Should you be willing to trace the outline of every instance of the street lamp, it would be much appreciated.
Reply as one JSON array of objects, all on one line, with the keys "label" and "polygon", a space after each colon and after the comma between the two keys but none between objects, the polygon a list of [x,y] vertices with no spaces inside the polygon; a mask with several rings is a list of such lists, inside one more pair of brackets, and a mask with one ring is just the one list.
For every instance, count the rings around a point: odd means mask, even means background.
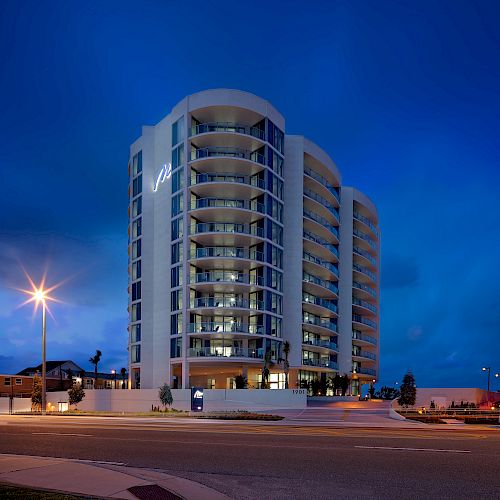
[{"label": "street lamp", "polygon": [[44,288],[45,284],[45,275],[43,278],[39,286],[36,286],[27,273],[25,273],[31,286],[31,290],[21,289],[19,290],[31,297],[21,304],[21,307],[31,302],[35,302],[35,314],[39,305],[42,304],[42,395],[41,410],[42,416],[46,415],[46,315],[47,311],[50,313],[47,303],[49,301],[59,302],[58,300],[50,296],[49,293],[59,286],[59,284],[46,289]]},{"label": "street lamp", "polygon": [[116,389],[116,371],[117,370],[113,369],[111,371],[112,376],[113,374],[114,385],[114,389]]},{"label": "street lamp", "polygon": [[483,366],[482,371],[487,371],[488,373],[488,381],[487,385],[488,397],[489,399],[490,385],[490,378],[491,368],[489,367],[484,367]]}]

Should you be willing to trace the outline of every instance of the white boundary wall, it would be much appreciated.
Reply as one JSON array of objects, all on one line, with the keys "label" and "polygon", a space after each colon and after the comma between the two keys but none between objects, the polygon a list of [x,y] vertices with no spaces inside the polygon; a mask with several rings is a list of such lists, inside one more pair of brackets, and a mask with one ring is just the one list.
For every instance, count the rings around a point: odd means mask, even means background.
[{"label": "white boundary wall", "polygon": [[[274,390],[232,390],[204,389],[204,411],[230,411],[243,410],[268,411],[282,409],[302,409],[307,407],[307,398],[306,391],[302,389]],[[139,390],[85,390],[86,395],[83,401],[77,405],[79,410],[96,411],[131,412],[140,412],[151,411],[152,405],[161,407],[157,389],[141,389]],[[191,391],[187,389],[172,389],[173,401],[172,408],[179,410],[191,410]],[[47,396],[47,402],[53,404],[57,410],[59,402],[68,402],[68,392],[49,392]],[[6,413],[8,410],[8,398],[0,398],[6,400]],[[4,408],[0,406],[0,412]]]}]

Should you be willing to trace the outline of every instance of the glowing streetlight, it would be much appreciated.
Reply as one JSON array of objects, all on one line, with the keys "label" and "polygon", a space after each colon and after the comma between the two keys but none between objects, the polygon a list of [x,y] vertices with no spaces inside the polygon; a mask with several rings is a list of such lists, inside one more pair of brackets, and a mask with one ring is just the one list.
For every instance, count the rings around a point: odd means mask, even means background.
[{"label": "glowing streetlight", "polygon": [[28,295],[29,297],[21,306],[34,302],[35,304],[34,314],[38,310],[38,306],[42,303],[42,398],[41,411],[42,415],[46,415],[46,313],[51,314],[47,304],[48,301],[60,302],[58,300],[50,296],[50,292],[57,288],[60,284],[55,285],[49,288],[45,288],[45,274],[39,286],[36,285],[26,272],[24,272],[31,286],[31,290],[19,289],[22,292]]},{"label": "glowing streetlight", "polygon": [[488,397],[489,399],[490,385],[490,380],[491,368],[489,367],[484,367],[483,366],[482,371],[487,371],[488,373],[488,383],[487,385]]}]

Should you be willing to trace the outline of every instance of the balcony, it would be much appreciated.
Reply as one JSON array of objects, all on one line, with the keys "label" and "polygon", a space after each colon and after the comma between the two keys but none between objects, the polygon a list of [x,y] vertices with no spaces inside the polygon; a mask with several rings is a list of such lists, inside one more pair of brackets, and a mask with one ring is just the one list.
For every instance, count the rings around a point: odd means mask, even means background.
[{"label": "balcony", "polygon": [[233,185],[235,184],[248,186],[262,190],[266,190],[266,184],[264,179],[261,179],[256,176],[250,176],[233,174],[217,173],[198,173],[191,176],[189,182],[190,186],[198,186],[207,184],[218,183]]},{"label": "balcony", "polygon": [[318,339],[309,339],[307,340],[303,340],[302,343],[303,345],[310,346],[319,347],[328,349],[338,351],[338,346],[336,343],[329,341]]},{"label": "balcony", "polygon": [[253,225],[236,223],[216,222],[195,223],[190,227],[189,234],[201,244],[216,244],[213,246],[226,245],[243,245],[256,243],[264,238],[264,228]]},{"label": "balcony", "polygon": [[329,319],[331,318],[323,318],[310,314],[306,315],[303,315],[303,324],[309,325],[326,329],[330,331],[337,332],[337,324]]},{"label": "balcony", "polygon": [[[321,252],[325,253],[326,251],[338,258],[338,250],[336,246],[328,242],[322,238],[315,235],[307,231],[303,231],[303,238],[306,240],[316,244],[317,246],[318,253]],[[328,255],[326,253],[325,257]]]},{"label": "balcony", "polygon": [[323,207],[327,209],[339,222],[340,216],[338,210],[325,198],[309,189],[304,188],[304,196],[305,196],[319,203]]},{"label": "balcony", "polygon": [[261,287],[265,286],[265,280],[263,276],[260,276],[248,274],[244,274],[237,271],[225,270],[218,270],[216,271],[210,271],[198,273],[189,277],[190,284],[208,284],[213,285],[220,284],[236,286],[239,285],[247,285],[255,287]]},{"label": "balcony", "polygon": [[219,309],[217,308],[240,309],[264,310],[264,302],[259,300],[249,299],[243,299],[231,297],[200,297],[191,300],[190,307],[191,309],[202,308]]},{"label": "balcony", "polygon": [[352,297],[352,304],[358,306],[362,307],[369,310],[375,314],[377,314],[377,308],[372,304],[364,300],[356,298],[357,297]]},{"label": "balcony", "polygon": [[368,343],[372,345],[377,345],[377,339],[368,335],[367,335],[362,332],[358,330],[353,330],[352,333],[352,339],[355,340]]},{"label": "balcony", "polygon": [[255,325],[236,322],[199,322],[195,323],[190,323],[188,326],[189,333],[204,334],[239,334],[262,335],[266,334],[264,326],[260,325]]},{"label": "balcony", "polygon": [[302,300],[304,304],[311,304],[315,306],[321,307],[337,314],[337,307],[333,301],[314,296],[308,293],[303,293]]},{"label": "balcony", "polygon": [[320,225],[320,231],[324,233],[325,238],[331,236],[323,229],[324,227],[327,231],[335,236],[335,242],[338,242],[338,238],[339,234],[337,228],[331,224],[323,217],[319,215],[314,212],[304,209],[303,212],[303,216],[307,219],[309,219]]},{"label": "balcony", "polygon": [[304,271],[303,274],[303,281],[307,283],[311,283],[320,286],[329,290],[336,294],[338,294],[338,289],[337,285],[333,282],[331,281],[321,279]]},{"label": "balcony", "polygon": [[375,234],[378,238],[379,234],[378,230],[375,225],[370,219],[363,215],[358,212],[354,211],[353,214],[354,219],[355,219],[361,222],[370,228],[374,234]]},{"label": "balcony", "polygon": [[318,359],[303,359],[302,362],[303,365],[308,366],[316,367],[333,369],[334,370],[338,370],[338,363],[333,361],[329,361]]},{"label": "balcony", "polygon": [[360,231],[355,228],[353,230],[353,235],[367,243],[372,249],[376,251],[377,249],[377,245],[367,234]]},{"label": "balcony", "polygon": [[188,357],[208,357],[229,358],[236,357],[240,358],[263,359],[264,355],[264,351],[262,348],[258,349],[227,347],[209,347],[205,348],[188,348]]},{"label": "balcony", "polygon": [[264,253],[251,249],[247,249],[239,247],[233,247],[219,246],[217,247],[204,247],[193,249],[191,249],[190,256],[191,260],[200,259],[215,259],[215,265],[217,265],[218,259],[241,259],[262,262],[264,262]]},{"label": "balcony", "polygon": [[339,273],[338,267],[332,263],[315,256],[307,252],[303,252],[303,260],[310,262],[328,270],[333,274],[338,277]]},{"label": "balcony", "polygon": [[326,178],[311,169],[307,166],[304,166],[304,173],[309,177],[320,183],[322,185],[331,193],[338,202],[340,202],[340,194],[339,189],[328,182]]},{"label": "balcony", "polygon": [[377,278],[375,274],[367,268],[363,266],[361,266],[355,263],[353,263],[353,270],[363,274],[369,277],[372,281],[377,282]]},{"label": "balcony", "polygon": [[260,139],[262,141],[266,141],[266,136],[265,131],[258,128],[232,122],[208,122],[195,125],[190,130],[189,136],[192,137],[200,134],[221,132],[224,133],[234,133],[248,135],[252,137]]},{"label": "balcony", "polygon": [[361,256],[368,260],[374,267],[377,267],[377,260],[368,252],[359,247],[355,246],[353,248],[353,253]]},{"label": "balcony", "polygon": [[365,325],[376,330],[377,328],[377,323],[368,318],[365,317],[357,314],[353,314],[352,317],[352,321],[360,324]]},{"label": "balcony", "polygon": [[377,296],[377,291],[369,286],[359,282],[353,281],[352,286],[356,289],[362,290],[366,292],[372,296],[376,298]]},{"label": "balcony", "polygon": [[358,368],[353,368],[353,374],[363,374],[372,376],[376,376],[376,370],[374,369],[362,367],[356,367]]},{"label": "balcony", "polygon": [[199,148],[191,151],[190,161],[193,161],[208,158],[234,158],[248,160],[261,165],[266,165],[265,156],[255,151],[253,152],[249,150],[239,148],[221,147],[215,146],[213,147],[209,147]]},{"label": "balcony", "polygon": [[352,355],[355,357],[360,357],[369,359],[375,361],[376,359],[376,354],[373,353],[369,351],[361,350],[355,351],[357,350],[353,350]]},{"label": "balcony", "polygon": [[209,217],[220,218],[227,217],[228,213],[225,209],[244,210],[245,212],[232,213],[231,217],[231,221],[240,223],[251,222],[261,217],[256,217],[255,214],[265,214],[265,206],[255,200],[228,199],[222,198],[200,198],[191,201],[190,207],[191,211],[197,211],[196,217],[201,219],[205,213]]}]

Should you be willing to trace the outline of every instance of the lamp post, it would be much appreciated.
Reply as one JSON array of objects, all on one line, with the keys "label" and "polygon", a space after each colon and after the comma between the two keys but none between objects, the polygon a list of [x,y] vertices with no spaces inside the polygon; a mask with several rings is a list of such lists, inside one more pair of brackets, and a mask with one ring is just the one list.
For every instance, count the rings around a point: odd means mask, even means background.
[{"label": "lamp post", "polygon": [[113,375],[114,387],[112,388],[116,389],[116,371],[117,370],[113,369],[112,368],[111,373]]},{"label": "lamp post", "polygon": [[482,371],[487,371],[488,373],[487,385],[488,399],[489,401],[490,383],[490,378],[491,368],[489,367],[484,367],[483,366]]}]

